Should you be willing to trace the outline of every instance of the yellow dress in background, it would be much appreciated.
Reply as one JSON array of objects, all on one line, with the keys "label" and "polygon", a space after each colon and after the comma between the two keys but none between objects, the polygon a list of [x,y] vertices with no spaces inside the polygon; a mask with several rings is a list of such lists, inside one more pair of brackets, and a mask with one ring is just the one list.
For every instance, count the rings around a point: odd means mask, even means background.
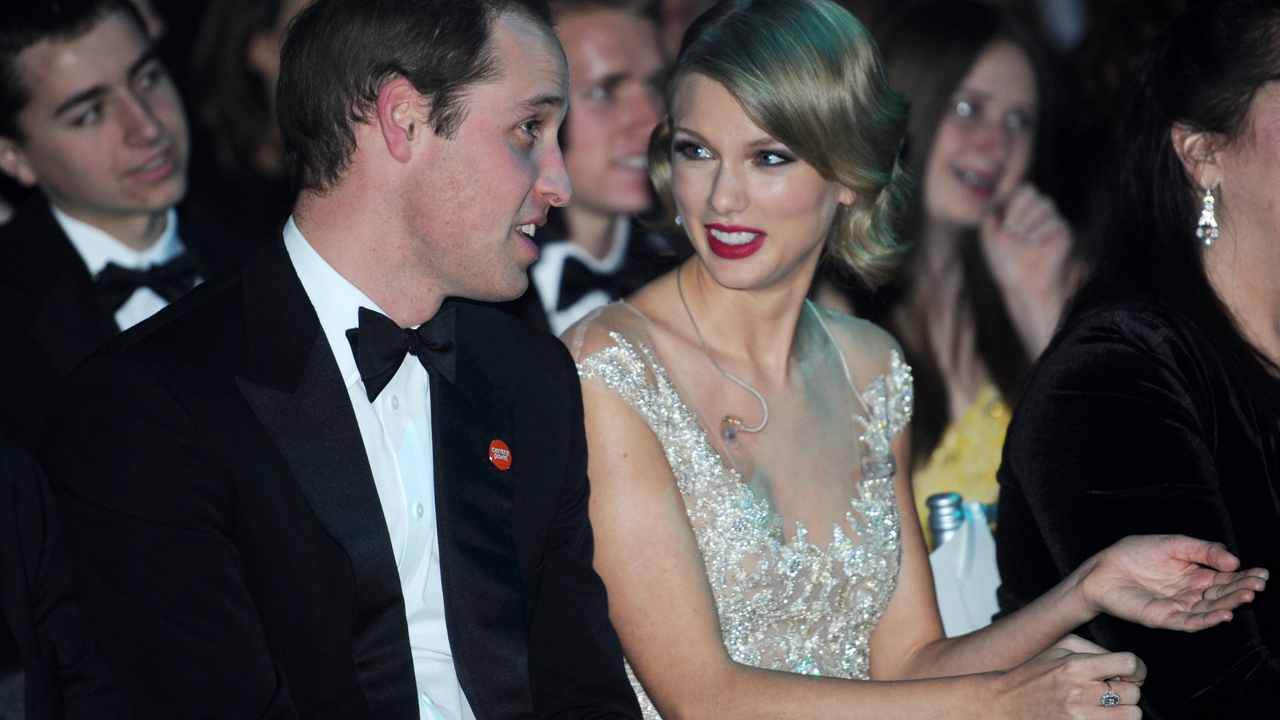
[{"label": "yellow dress in background", "polygon": [[934,494],[952,492],[962,494],[965,503],[975,501],[989,504],[997,502],[999,489],[996,479],[996,473],[1000,465],[1002,449],[1011,413],[995,385],[987,385],[961,418],[948,427],[926,466],[913,473],[913,489],[919,518],[929,549],[933,549],[932,539],[927,527],[928,511],[925,499]]}]

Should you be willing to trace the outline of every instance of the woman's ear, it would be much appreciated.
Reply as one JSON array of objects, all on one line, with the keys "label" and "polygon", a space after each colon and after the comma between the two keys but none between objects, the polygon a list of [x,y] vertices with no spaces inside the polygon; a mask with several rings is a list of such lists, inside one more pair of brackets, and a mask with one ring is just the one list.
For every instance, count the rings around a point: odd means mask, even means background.
[{"label": "woman's ear", "polygon": [[840,192],[838,197],[838,201],[840,204],[852,207],[857,199],[857,193],[852,189],[846,186],[841,186]]},{"label": "woman's ear", "polygon": [[277,78],[279,71],[280,52],[279,39],[272,33],[257,33],[252,36],[247,44],[245,61],[248,68],[268,79]]},{"label": "woman's ear", "polygon": [[1218,134],[1194,130],[1185,125],[1175,124],[1169,132],[1173,146],[1188,176],[1201,188],[1216,188],[1221,184],[1223,170],[1221,160],[1222,151],[1226,144],[1224,139]]}]

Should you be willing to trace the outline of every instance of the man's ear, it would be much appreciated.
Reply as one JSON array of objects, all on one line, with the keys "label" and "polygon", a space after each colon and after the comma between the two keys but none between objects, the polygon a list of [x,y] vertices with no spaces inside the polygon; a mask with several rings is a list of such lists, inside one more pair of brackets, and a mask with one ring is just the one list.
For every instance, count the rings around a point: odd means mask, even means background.
[{"label": "man's ear", "polygon": [[414,147],[420,146],[422,138],[431,131],[423,120],[427,115],[422,97],[406,78],[395,78],[383,86],[377,99],[377,117],[382,135],[391,156],[400,163],[408,162],[412,157]]},{"label": "man's ear", "polygon": [[1176,124],[1170,130],[1172,144],[1188,176],[1201,188],[1217,188],[1222,182],[1223,170],[1221,161],[1222,151],[1226,144],[1225,139],[1215,133],[1194,130],[1184,125]]},{"label": "man's ear", "polygon": [[38,179],[27,158],[26,154],[16,141],[8,137],[0,136],[0,170],[25,187],[31,187],[35,185]]}]

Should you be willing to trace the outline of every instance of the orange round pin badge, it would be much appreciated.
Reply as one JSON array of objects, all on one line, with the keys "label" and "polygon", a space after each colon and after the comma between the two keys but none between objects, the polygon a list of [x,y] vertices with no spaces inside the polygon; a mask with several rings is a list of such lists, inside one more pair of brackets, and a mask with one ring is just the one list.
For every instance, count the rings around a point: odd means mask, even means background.
[{"label": "orange round pin badge", "polygon": [[512,459],[510,450],[506,444],[500,440],[495,440],[491,442],[489,449],[489,458],[494,465],[499,469],[504,471],[509,469],[511,465]]}]

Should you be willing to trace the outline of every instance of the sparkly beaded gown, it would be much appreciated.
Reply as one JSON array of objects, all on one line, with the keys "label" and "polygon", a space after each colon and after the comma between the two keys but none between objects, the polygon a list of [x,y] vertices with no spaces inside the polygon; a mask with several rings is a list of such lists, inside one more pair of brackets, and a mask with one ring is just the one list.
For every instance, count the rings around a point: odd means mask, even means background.
[{"label": "sparkly beaded gown", "polygon": [[[892,338],[874,325],[805,302],[795,337],[788,390],[770,396],[767,427],[757,434],[722,432],[721,418],[730,410],[750,418],[746,425],[759,423],[760,404],[743,390],[735,408],[715,407],[725,401],[705,393],[721,377],[704,352],[690,353],[635,308],[623,301],[600,309],[564,333],[584,383],[603,383],[641,416],[662,447],[685,506],[715,601],[725,648],[736,662],[757,667],[814,675],[869,679],[869,639],[895,588],[900,556],[900,527],[892,477],[897,469],[891,446],[911,417],[913,382]],[[647,719],[660,717],[632,671],[627,669]]]}]

